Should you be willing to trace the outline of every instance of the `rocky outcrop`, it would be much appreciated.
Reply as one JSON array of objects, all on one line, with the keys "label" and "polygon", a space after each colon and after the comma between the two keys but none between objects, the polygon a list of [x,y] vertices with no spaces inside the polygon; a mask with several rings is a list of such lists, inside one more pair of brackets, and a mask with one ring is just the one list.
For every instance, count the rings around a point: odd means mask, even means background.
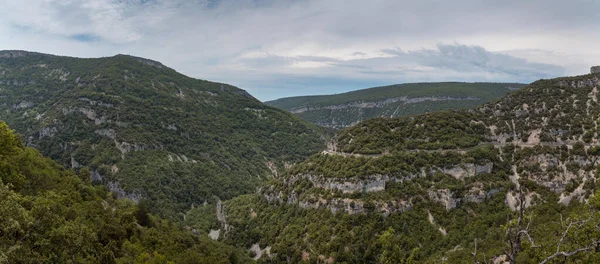
[{"label": "rocky outcrop", "polygon": [[13,107],[13,109],[17,110],[20,109],[29,108],[35,105],[31,102],[25,101],[20,102],[19,104],[15,104]]},{"label": "rocky outcrop", "polygon": [[[112,192],[117,195],[118,198],[126,198],[131,200],[137,203],[138,202],[140,201],[142,197],[140,193],[135,192],[133,193],[129,193],[122,189],[119,183],[110,181],[106,183],[106,187]],[[98,173],[96,172],[94,171],[94,173]]]},{"label": "rocky outcrop", "polygon": [[460,165],[449,168],[444,168],[440,170],[445,174],[451,175],[457,179],[461,179],[467,177],[471,177],[485,173],[491,173],[493,168],[493,163],[490,162],[483,165],[477,165],[470,163]]},{"label": "rocky outcrop", "polygon": [[97,130],[94,130],[95,134],[113,139],[115,139],[116,135],[116,132],[112,129],[101,129]]},{"label": "rocky outcrop", "polygon": [[41,140],[46,137],[54,137],[58,132],[57,128],[55,127],[45,127],[41,129],[40,129],[38,134],[38,138]]},{"label": "rocky outcrop", "polygon": [[125,155],[130,152],[149,150],[161,150],[165,148],[160,144],[140,144],[124,142],[119,142],[115,140],[114,142],[116,147],[121,153],[122,159],[124,159]]},{"label": "rocky outcrop", "polygon": [[493,189],[486,191],[483,190],[481,186],[476,185],[470,189],[468,193],[463,196],[457,196],[455,193],[448,189],[429,189],[428,194],[429,198],[444,206],[446,210],[450,210],[455,208],[462,203],[465,202],[481,203],[488,199],[492,197],[501,191],[500,189]]},{"label": "rocky outcrop", "polygon": [[222,203],[221,200],[218,200],[216,206],[216,211],[217,219],[221,227],[222,228],[218,230],[223,230],[223,237],[226,237],[228,233],[231,229],[232,228],[227,222],[227,217]]},{"label": "rocky outcrop", "polygon": [[257,260],[266,255],[267,256],[270,258],[271,256],[271,248],[272,247],[268,246],[263,249],[261,249],[259,243],[256,243],[252,245],[249,250],[250,251],[254,252],[255,256],[252,258],[255,260]]},{"label": "rocky outcrop", "polygon": [[0,51],[0,58],[13,58],[24,57],[28,55],[29,53],[30,52],[22,51]]},{"label": "rocky outcrop", "polygon": [[486,173],[491,173],[493,168],[493,163],[490,162],[483,165],[478,165],[470,163],[458,165],[447,168],[432,168],[426,171],[424,167],[419,173],[406,173],[406,175],[400,176],[378,175],[372,175],[364,177],[342,178],[333,178],[309,174],[301,174],[293,176],[285,181],[286,185],[290,186],[300,180],[306,180],[310,181],[314,188],[320,188],[330,190],[338,190],[345,194],[374,192],[385,191],[386,183],[391,181],[396,182],[401,182],[428,175],[432,175],[438,172],[450,175],[458,179],[462,179],[466,177],[471,177]]},{"label": "rocky outcrop", "polygon": [[470,96],[468,97],[458,97],[440,96],[420,97],[416,97],[410,98],[406,96],[401,97],[389,98],[388,99],[370,102],[354,102],[343,104],[338,105],[320,106],[311,106],[301,107],[290,109],[290,112],[296,114],[305,112],[310,111],[314,111],[323,109],[332,110],[338,110],[352,108],[381,108],[387,105],[394,103],[400,102],[406,104],[413,104],[431,101],[431,102],[444,101],[453,101],[476,100],[482,100],[479,98]]},{"label": "rocky outcrop", "polygon": [[211,229],[209,232],[208,236],[213,240],[218,240],[220,235],[220,229],[215,230]]},{"label": "rocky outcrop", "polygon": [[596,74],[600,73],[600,66],[594,66],[592,67],[591,67],[590,71],[592,74]]},{"label": "rocky outcrop", "polygon": [[307,174],[292,176],[286,183],[288,185],[292,185],[296,182],[303,179],[311,182],[315,188],[321,188],[331,190],[338,190],[345,194],[349,194],[361,192],[376,192],[385,190],[386,183],[390,180],[398,180],[395,178],[391,178],[386,175],[375,175],[366,177],[364,180],[358,179],[342,179],[330,178]]},{"label": "rocky outcrop", "polygon": [[109,103],[105,103],[101,101],[97,101],[89,99],[90,98],[80,97],[78,100],[89,103],[90,105],[95,106],[99,106],[109,108],[113,108],[114,106],[114,104]]},{"label": "rocky outcrop", "polygon": [[561,87],[582,88],[588,87],[592,87],[596,86],[600,84],[600,79],[597,77],[593,78],[584,80],[578,80],[576,81],[574,80],[570,82],[563,80],[564,81],[559,81],[558,84]]},{"label": "rocky outcrop", "polygon": [[456,206],[460,203],[460,199],[455,198],[453,193],[448,189],[443,189],[439,190],[429,190],[428,193],[429,198],[445,206],[446,210],[448,210],[458,207]]}]

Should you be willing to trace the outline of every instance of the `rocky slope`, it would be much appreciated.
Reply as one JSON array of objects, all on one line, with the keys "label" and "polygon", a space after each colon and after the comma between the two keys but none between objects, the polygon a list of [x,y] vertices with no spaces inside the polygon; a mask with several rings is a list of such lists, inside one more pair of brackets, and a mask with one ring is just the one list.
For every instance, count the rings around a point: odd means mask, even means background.
[{"label": "rocky slope", "polygon": [[351,126],[361,121],[376,117],[394,117],[421,114],[422,113],[447,109],[471,108],[500,97],[513,90],[518,89],[525,85],[514,83],[415,83],[413,84],[403,84],[365,89],[341,94],[317,96],[307,96],[284,98],[267,102],[267,104],[287,110],[306,120],[322,126],[333,128],[343,128]]},{"label": "rocky slope", "polygon": [[[423,188],[423,194],[445,205],[449,209],[456,207],[461,200],[483,201],[490,191],[497,192],[497,187],[509,188],[502,181],[502,173],[517,187],[521,178],[529,180],[554,191],[561,196],[560,202],[567,205],[574,199],[582,201],[594,191],[590,189],[595,179],[596,168],[600,163],[598,157],[600,146],[598,134],[598,121],[600,110],[598,99],[598,87],[600,80],[596,74],[576,77],[538,81],[501,99],[471,110],[432,113],[419,116],[390,119],[372,119],[340,132],[336,141],[329,144],[329,149],[297,166],[291,172],[293,176],[282,183],[292,190],[286,199],[269,193],[268,198],[299,202],[305,206],[324,207],[322,195],[298,193],[298,184],[303,180],[308,181],[307,191],[314,188],[338,192],[344,199],[357,192],[367,195],[372,192],[387,191],[386,183],[397,182],[439,174],[450,176],[461,182],[461,190],[450,190],[446,188]],[[480,174],[498,177],[499,182],[478,180]],[[508,193],[507,204],[514,209],[514,205]],[[397,204],[410,204],[409,200],[399,200]],[[390,211],[384,207],[380,211]],[[333,211],[341,209],[334,206]],[[388,201],[377,202],[383,204]]]},{"label": "rocky slope", "polygon": [[[375,118],[340,131],[326,150],[296,165],[259,192],[252,202],[237,200],[228,203],[233,228],[232,243],[246,240],[247,230],[263,230],[254,240],[272,246],[272,252],[285,254],[293,258],[323,261],[332,258],[336,261],[360,262],[379,261],[386,255],[384,238],[388,235],[399,245],[397,260],[419,259],[423,262],[448,261],[454,263],[472,261],[470,254],[475,239],[480,240],[479,249],[489,255],[484,261],[509,260],[505,250],[510,229],[503,228],[517,224],[506,220],[520,216],[521,209],[531,211],[531,234],[536,234],[538,246],[529,248],[521,255],[522,261],[542,260],[545,254],[550,255],[548,248],[555,248],[564,227],[560,215],[570,215],[572,210],[584,213],[596,191],[597,168],[600,163],[600,145],[598,131],[600,74],[541,80],[496,100],[472,109],[444,111],[399,118]],[[292,242],[300,251],[292,252],[283,249],[292,243],[287,237],[280,236],[278,232],[290,232],[290,224],[307,233]],[[266,226],[272,228],[279,225],[264,214],[277,214],[285,222],[273,234],[262,229]],[[311,220],[317,225],[336,226],[325,230],[311,226]],[[574,219],[583,219],[586,214],[573,214]],[[331,237],[322,237],[319,232],[326,232]],[[596,256],[591,253],[583,257],[592,259]],[[429,241],[427,247],[417,241]],[[536,248],[546,242],[546,249]],[[362,258],[354,257],[359,251]]]},{"label": "rocky slope", "polygon": [[27,145],[35,147],[52,158],[72,168],[89,167],[92,181],[107,185],[114,192],[135,200],[148,199],[156,210],[171,216],[188,209],[192,205],[229,198],[253,191],[258,184],[286,163],[294,162],[321,149],[323,142],[317,128],[284,111],[263,104],[244,91],[230,85],[189,78],[157,62],[146,59],[123,55],[106,58],[82,59],[56,56],[22,51],[0,51],[0,117],[22,134]]}]

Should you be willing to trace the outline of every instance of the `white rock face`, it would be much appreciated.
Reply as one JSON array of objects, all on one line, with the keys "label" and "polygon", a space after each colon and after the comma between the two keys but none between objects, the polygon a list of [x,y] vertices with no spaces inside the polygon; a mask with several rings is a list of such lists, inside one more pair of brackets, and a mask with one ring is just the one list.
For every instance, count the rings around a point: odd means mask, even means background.
[{"label": "white rock face", "polygon": [[14,109],[18,109],[29,108],[35,105],[31,102],[27,101],[24,101],[20,102],[20,103],[13,106]]},{"label": "white rock face", "polygon": [[493,168],[493,163],[489,162],[489,163],[482,165],[477,165],[470,163],[454,166],[455,167],[440,169],[445,174],[451,175],[457,179],[461,179],[465,177],[472,177],[484,173],[491,173]]},{"label": "white rock face", "polygon": [[214,230],[211,229],[209,232],[208,236],[213,240],[218,240],[218,239],[220,235],[220,229]]},{"label": "white rock face", "polygon": [[258,243],[254,243],[249,250],[254,252],[255,253],[255,257],[252,259],[257,260],[264,256],[265,254],[269,257],[271,257],[271,247],[269,246],[263,249],[261,249],[259,244]]},{"label": "white rock face", "polygon": [[440,101],[453,101],[476,100],[480,100],[480,98],[471,96],[467,97],[458,97],[440,96],[420,97],[416,97],[410,98],[406,96],[396,97],[378,101],[368,102],[360,101],[337,105],[332,105],[320,107],[301,107],[290,109],[290,112],[295,114],[304,112],[324,109],[333,110],[339,110],[351,108],[381,108],[389,104],[400,102],[407,104],[413,104],[431,101],[435,102]]},{"label": "white rock face", "polygon": [[296,181],[302,179],[307,179],[313,183],[314,187],[332,190],[333,189],[339,190],[345,193],[370,192],[376,192],[385,190],[386,182],[390,180],[390,177],[386,175],[376,175],[370,176],[364,180],[344,179],[340,179],[321,177],[314,175],[302,174],[304,175],[297,175],[293,177],[288,181],[288,185],[292,184]]}]

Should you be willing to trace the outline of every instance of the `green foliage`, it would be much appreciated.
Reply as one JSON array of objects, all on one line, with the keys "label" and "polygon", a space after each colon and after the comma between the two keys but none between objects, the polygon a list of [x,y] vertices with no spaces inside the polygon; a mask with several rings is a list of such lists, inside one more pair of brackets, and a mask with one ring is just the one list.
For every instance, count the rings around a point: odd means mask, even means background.
[{"label": "green foliage", "polygon": [[[226,242],[246,248],[255,243],[272,246],[275,262],[324,262],[328,260],[350,263],[464,263],[499,261],[506,252],[510,238],[524,229],[536,243],[522,236],[518,245],[517,263],[537,263],[554,254],[560,244],[561,251],[578,253],[567,258],[559,257],[549,263],[597,263],[600,236],[596,180],[598,147],[593,145],[598,141],[596,123],[600,106],[594,99],[596,79],[580,76],[540,81],[500,99],[472,110],[452,110],[398,118],[377,118],[365,121],[337,133],[337,149],[311,156],[274,180],[257,195],[239,197],[227,202],[226,207],[233,230]],[[493,164],[493,169],[465,177],[460,170],[470,163],[477,165]],[[386,178],[385,189],[368,190],[350,187],[366,183],[379,183]],[[519,205],[518,200],[524,200],[527,207],[523,219],[518,222],[519,210],[508,209]],[[516,197],[520,189],[525,197]],[[472,254],[477,242],[477,256]]]},{"label": "green foliage", "polygon": [[144,202],[136,205],[132,201],[116,199],[103,186],[93,186],[71,171],[42,156],[35,150],[23,146],[14,132],[9,129],[6,123],[0,123],[0,208],[0,263],[200,263],[227,263],[229,255],[235,255],[240,262],[249,262],[244,252],[211,240],[204,236],[197,236],[168,221],[150,215],[147,206]]},{"label": "green foliage", "polygon": [[443,111],[411,117],[405,117],[389,119],[383,118],[377,118],[365,121],[353,127],[338,132],[338,148],[345,152],[369,154],[399,151],[410,149],[427,149],[425,150],[468,148],[476,146],[485,141],[486,129],[483,124],[476,122],[478,116],[469,112],[451,111]]},{"label": "green foliage", "polygon": [[147,199],[151,211],[174,220],[194,204],[214,201],[215,197],[226,199],[253,191],[272,172],[269,167],[282,169],[285,163],[295,162],[316,152],[324,146],[320,129],[284,111],[263,104],[244,91],[230,85],[189,78],[157,62],[124,55],[94,59],[83,59],[24,52],[24,56],[15,58],[0,58],[0,96],[3,100],[0,106],[0,117],[24,136],[28,145],[38,148],[43,154],[67,166],[88,167],[96,182],[123,188],[117,192],[122,196],[141,196]]},{"label": "green foliage", "polygon": [[[284,262],[288,260],[295,262],[301,260],[304,252],[309,253],[310,261],[333,258],[335,262],[362,263],[416,263],[435,262],[445,255],[451,263],[467,263],[472,260],[469,249],[475,237],[484,240],[478,249],[490,256],[501,253],[503,232],[499,227],[505,221],[508,210],[504,205],[503,194],[498,194],[486,204],[469,204],[447,212],[442,206],[427,202],[419,202],[409,211],[392,214],[386,217],[378,213],[349,215],[344,213],[336,213],[323,209],[304,209],[297,206],[282,203],[270,204],[263,198],[255,195],[241,196],[227,202],[226,206],[230,221],[234,227],[226,242],[246,248],[255,243],[272,247],[275,262]],[[431,224],[427,218],[429,211],[437,223],[448,231],[447,235],[442,235],[436,226]],[[250,213],[251,209],[256,212],[255,217]],[[453,251],[458,246],[464,250]]]}]

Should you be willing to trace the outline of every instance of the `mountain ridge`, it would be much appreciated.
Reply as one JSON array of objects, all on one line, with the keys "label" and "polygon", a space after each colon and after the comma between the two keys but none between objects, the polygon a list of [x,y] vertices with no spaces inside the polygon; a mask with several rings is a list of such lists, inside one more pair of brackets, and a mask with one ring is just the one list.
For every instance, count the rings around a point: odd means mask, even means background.
[{"label": "mountain ridge", "polygon": [[151,199],[155,210],[163,210],[162,214],[172,217],[196,204],[230,198],[240,194],[252,192],[257,185],[286,164],[295,162],[324,146],[320,129],[286,112],[263,104],[245,91],[234,86],[190,78],[154,61],[127,55],[85,59],[6,50],[0,58],[0,95],[2,99],[0,117],[23,135],[26,143],[63,164],[74,168],[87,167],[91,169],[91,178],[110,187],[116,193],[135,199]]},{"label": "mountain ridge", "polygon": [[324,95],[289,97],[265,102],[265,103],[291,112],[306,120],[322,126],[333,128],[342,128],[351,126],[363,120],[376,117],[391,117],[411,115],[446,109],[466,108],[473,107],[499,97],[513,90],[520,88],[524,84],[512,83],[493,83],[439,82],[430,82],[426,83],[408,83],[376,87],[330,95]]}]

